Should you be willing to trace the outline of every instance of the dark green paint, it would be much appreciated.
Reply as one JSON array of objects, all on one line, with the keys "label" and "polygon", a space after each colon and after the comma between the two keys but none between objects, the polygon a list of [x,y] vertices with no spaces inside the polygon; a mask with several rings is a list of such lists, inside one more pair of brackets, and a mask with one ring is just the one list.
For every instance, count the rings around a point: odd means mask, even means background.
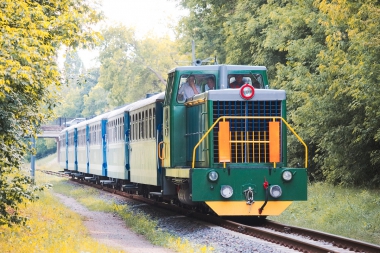
[{"label": "dark green paint", "polygon": [[[255,168],[213,169],[207,168],[209,169],[194,169],[190,170],[192,186],[192,201],[240,201],[245,200],[243,192],[249,186],[253,187],[255,193],[254,198],[255,201],[265,201],[265,190],[263,186],[264,181],[267,180],[270,185],[279,185],[282,189],[283,192],[281,197],[277,199],[270,197],[269,200],[287,201],[296,200],[294,201],[307,200],[307,170],[303,168],[279,168],[275,169],[263,168]],[[230,199],[225,199],[221,196],[220,191],[222,185],[228,185],[232,186],[234,193]],[[284,181],[282,178],[282,172],[287,169],[293,173],[293,179],[289,182]],[[215,183],[208,180],[208,173],[214,169],[219,174],[219,178]]]}]

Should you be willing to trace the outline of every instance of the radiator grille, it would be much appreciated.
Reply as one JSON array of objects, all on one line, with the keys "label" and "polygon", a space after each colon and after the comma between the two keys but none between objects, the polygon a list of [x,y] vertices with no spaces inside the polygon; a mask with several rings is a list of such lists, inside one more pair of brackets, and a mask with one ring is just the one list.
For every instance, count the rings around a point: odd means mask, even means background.
[{"label": "radiator grille", "polygon": [[[230,119],[231,145],[231,163],[264,163],[269,162],[269,147],[268,143],[263,143],[269,140],[269,132],[268,125],[269,119]],[[222,116],[277,116],[281,117],[281,101],[213,101],[213,121]],[[218,163],[219,152],[218,143],[218,125],[216,125],[213,132],[214,146],[214,162]]]}]

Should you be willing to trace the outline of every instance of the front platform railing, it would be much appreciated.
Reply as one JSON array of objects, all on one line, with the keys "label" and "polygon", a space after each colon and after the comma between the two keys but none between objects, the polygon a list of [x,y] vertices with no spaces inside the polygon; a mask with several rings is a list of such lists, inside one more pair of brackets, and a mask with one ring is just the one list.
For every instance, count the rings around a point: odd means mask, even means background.
[{"label": "front platform railing", "polygon": [[[199,146],[210,133],[218,124],[218,135],[213,136],[219,140],[214,143],[218,145],[218,160],[225,167],[227,163],[273,163],[276,168],[276,163],[280,162],[280,158],[281,148],[280,148],[282,136],[280,122],[283,122],[286,127],[290,130],[303,145],[305,148],[305,168],[307,168],[308,156],[308,150],[306,145],[290,125],[282,117],[276,116],[220,116],[213,124],[194,147],[192,159],[192,168],[195,168],[196,151]],[[255,120],[267,120],[268,126],[262,131],[232,131],[228,122],[237,119],[248,121],[247,122]]]}]

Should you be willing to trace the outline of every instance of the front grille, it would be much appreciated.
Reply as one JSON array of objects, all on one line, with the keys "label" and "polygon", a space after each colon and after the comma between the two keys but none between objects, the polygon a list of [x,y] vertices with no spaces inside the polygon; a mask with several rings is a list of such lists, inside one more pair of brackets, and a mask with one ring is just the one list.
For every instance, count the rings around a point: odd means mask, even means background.
[{"label": "front grille", "polygon": [[[268,123],[273,120],[269,119],[229,119],[230,125],[231,141],[231,163],[264,163],[269,162],[269,143],[263,143],[269,141],[269,134]],[[213,122],[222,116],[276,116],[281,117],[281,101],[213,101]],[[213,136],[214,142],[214,163],[219,163],[219,156],[218,137],[219,127],[217,124],[214,128]]]}]

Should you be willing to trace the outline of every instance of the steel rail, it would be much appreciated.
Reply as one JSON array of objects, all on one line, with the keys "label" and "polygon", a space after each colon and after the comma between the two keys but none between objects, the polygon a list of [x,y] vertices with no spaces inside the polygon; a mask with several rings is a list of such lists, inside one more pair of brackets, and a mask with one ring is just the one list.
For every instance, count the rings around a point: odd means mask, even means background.
[{"label": "steel rail", "polygon": [[284,225],[273,221],[267,220],[265,227],[272,229],[276,231],[295,234],[309,237],[316,241],[318,240],[328,242],[337,247],[357,252],[361,252],[376,253],[380,252],[380,245],[372,244],[357,240],[327,233],[310,229],[302,228],[294,226]]}]

